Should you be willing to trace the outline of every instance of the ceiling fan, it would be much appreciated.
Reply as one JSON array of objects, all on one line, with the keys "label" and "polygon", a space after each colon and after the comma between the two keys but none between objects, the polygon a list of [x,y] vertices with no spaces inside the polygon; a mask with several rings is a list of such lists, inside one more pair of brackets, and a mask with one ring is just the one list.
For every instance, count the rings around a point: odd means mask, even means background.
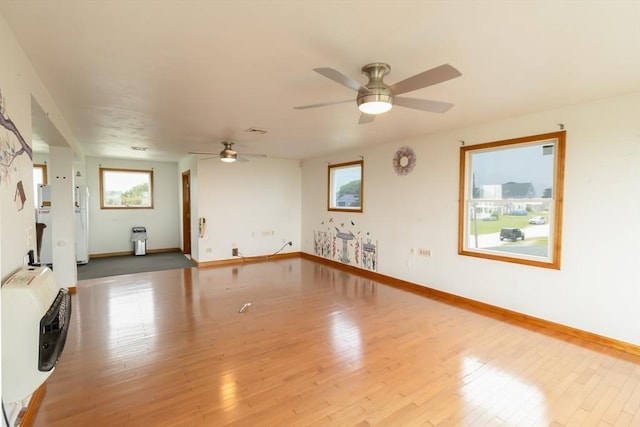
[{"label": "ceiling fan", "polygon": [[189,152],[189,154],[211,155],[209,158],[219,157],[221,161],[229,163],[237,161],[245,162],[249,161],[245,157],[263,158],[268,157],[264,154],[249,154],[245,153],[241,155],[244,157],[238,157],[238,153],[233,149],[234,142],[226,141],[222,141],[221,143],[224,147],[222,151],[218,154],[209,152]]},{"label": "ceiling fan", "polygon": [[[408,108],[437,113],[444,113],[454,106],[451,103],[421,99],[396,96],[404,93],[409,92],[440,83],[461,76],[460,72],[449,64],[444,64],[413,76],[389,86],[383,82],[383,77],[390,73],[391,68],[387,63],[376,62],[362,66],[362,74],[369,79],[367,84],[363,85],[332,68],[315,68],[314,71],[338,83],[358,92],[356,100],[359,109],[362,113],[359,122],[361,124],[373,121],[376,115],[389,111],[393,104]],[[293,107],[297,109],[307,109],[349,102],[354,99]]]}]

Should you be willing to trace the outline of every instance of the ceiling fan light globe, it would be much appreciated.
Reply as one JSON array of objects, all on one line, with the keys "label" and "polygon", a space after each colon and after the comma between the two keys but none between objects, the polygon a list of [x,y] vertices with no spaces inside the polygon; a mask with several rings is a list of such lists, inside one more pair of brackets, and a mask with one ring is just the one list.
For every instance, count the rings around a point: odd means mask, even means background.
[{"label": "ceiling fan light globe", "polygon": [[229,148],[225,148],[220,154],[220,160],[224,162],[228,162],[228,163],[236,161],[237,157],[237,153]]},{"label": "ceiling fan light globe", "polygon": [[380,114],[384,113],[388,111],[392,108],[392,104],[388,102],[384,101],[373,101],[369,102],[363,103],[359,105],[359,110],[364,113],[373,115]]},{"label": "ceiling fan light globe", "polygon": [[392,108],[392,96],[387,93],[371,93],[367,94],[360,94],[357,99],[358,108],[361,112],[372,115],[385,113]]}]

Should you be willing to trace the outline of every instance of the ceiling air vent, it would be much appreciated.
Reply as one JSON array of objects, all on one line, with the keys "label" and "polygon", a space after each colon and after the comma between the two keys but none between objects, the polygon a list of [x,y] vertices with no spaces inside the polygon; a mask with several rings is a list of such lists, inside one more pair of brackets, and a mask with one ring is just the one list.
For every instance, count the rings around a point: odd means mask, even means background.
[{"label": "ceiling air vent", "polygon": [[266,134],[268,131],[269,130],[252,127],[245,130],[245,133],[260,134]]}]

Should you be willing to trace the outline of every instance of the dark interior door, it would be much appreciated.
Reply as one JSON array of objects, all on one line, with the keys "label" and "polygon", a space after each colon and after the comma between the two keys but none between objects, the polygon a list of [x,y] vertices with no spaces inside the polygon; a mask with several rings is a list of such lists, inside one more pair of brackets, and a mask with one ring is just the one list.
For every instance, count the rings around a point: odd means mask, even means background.
[{"label": "dark interior door", "polygon": [[190,193],[190,171],[182,172],[182,209],[183,253],[191,255],[191,216]]}]

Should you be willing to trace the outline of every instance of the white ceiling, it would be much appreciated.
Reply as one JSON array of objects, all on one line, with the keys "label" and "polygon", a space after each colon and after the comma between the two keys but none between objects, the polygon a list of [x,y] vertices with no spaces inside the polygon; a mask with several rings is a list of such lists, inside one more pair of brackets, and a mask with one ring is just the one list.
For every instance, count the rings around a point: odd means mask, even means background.
[{"label": "white ceiling", "polygon": [[[236,140],[238,152],[264,153],[272,157],[304,159],[355,147],[367,146],[640,90],[640,1],[305,1],[194,1],[52,1],[0,1],[0,9],[68,123],[77,142],[88,155],[174,161],[192,151],[220,151],[222,139]],[[316,67],[332,67],[365,84],[359,68],[375,60],[390,63],[392,70],[385,80],[389,85],[446,62],[460,70],[461,77],[405,95],[455,103],[455,108],[442,115],[396,107],[369,124],[358,125],[359,112],[355,103],[356,93],[312,71]],[[294,110],[295,106],[353,98],[354,102],[307,110]],[[264,135],[244,132],[252,126],[270,131]],[[148,147],[146,154],[130,150],[131,145]]]}]

